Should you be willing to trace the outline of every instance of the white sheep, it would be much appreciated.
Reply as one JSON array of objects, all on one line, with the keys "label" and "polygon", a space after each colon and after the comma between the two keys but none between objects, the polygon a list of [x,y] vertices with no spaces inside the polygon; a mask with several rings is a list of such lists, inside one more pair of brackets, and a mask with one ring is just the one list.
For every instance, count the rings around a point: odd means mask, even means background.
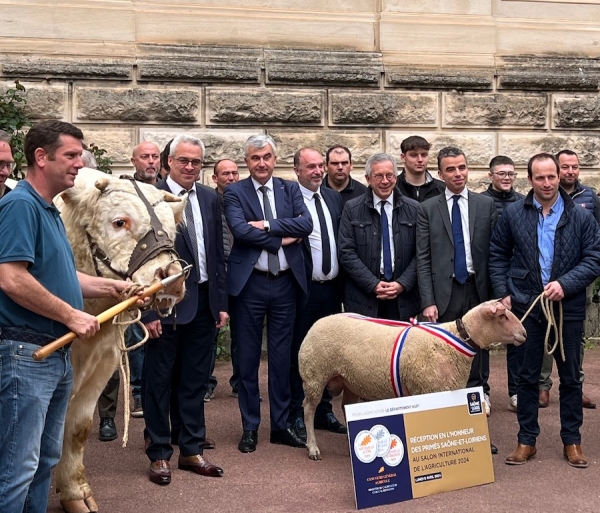
[{"label": "white sheep", "polygon": [[[343,392],[342,405],[355,403],[360,398],[367,400],[379,400],[397,397],[394,387],[391,362],[394,350],[406,327],[390,321],[380,320],[389,325],[376,323],[373,319],[353,317],[345,314],[337,314],[322,319],[315,323],[303,341],[299,354],[299,368],[305,391],[304,410],[309,458],[316,460],[321,459],[314,432],[314,414],[325,387],[334,397]],[[493,343],[511,344],[519,345],[525,341],[526,332],[518,318],[497,301],[488,301],[470,310],[461,320],[436,325],[464,343],[452,344],[427,331],[427,324],[411,327],[405,338],[400,356],[400,375],[403,396],[462,389],[466,386],[471,365],[473,347],[487,348]]]}]

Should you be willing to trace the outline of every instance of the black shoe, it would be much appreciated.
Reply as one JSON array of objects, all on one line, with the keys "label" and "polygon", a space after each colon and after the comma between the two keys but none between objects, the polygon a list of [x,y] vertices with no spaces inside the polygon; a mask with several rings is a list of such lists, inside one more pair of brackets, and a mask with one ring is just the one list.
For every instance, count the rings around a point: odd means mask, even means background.
[{"label": "black shoe", "polygon": [[497,455],[498,451],[497,447],[493,444],[491,442],[490,446],[491,444],[491,454],[495,455],[496,453]]},{"label": "black shoe", "polygon": [[244,430],[243,433],[242,438],[238,445],[238,450],[241,452],[246,453],[255,452],[258,439],[258,435],[257,431]]},{"label": "black shoe", "polygon": [[270,443],[275,444],[287,445],[292,447],[301,448],[305,448],[306,444],[297,434],[292,428],[288,428],[284,430],[271,431],[270,438]]},{"label": "black shoe", "polygon": [[331,412],[326,415],[325,419],[315,419],[315,429],[326,430],[336,433],[341,434],[347,434],[347,427],[338,420],[332,412]]},{"label": "black shoe", "polygon": [[104,417],[100,419],[99,438],[100,441],[111,441],[117,439],[117,432],[115,423],[113,418]]},{"label": "black shoe", "polygon": [[304,422],[302,418],[299,417],[295,419],[295,420],[292,424],[292,428],[296,433],[301,440],[306,443],[307,437],[306,427]]}]

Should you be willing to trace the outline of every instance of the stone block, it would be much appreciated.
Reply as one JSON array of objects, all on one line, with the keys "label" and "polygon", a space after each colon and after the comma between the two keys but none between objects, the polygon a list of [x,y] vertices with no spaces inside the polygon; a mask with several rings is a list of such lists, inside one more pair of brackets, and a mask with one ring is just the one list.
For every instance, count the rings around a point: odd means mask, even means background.
[{"label": "stone block", "polygon": [[470,94],[444,93],[444,114],[443,127],[486,127],[515,126],[542,127],[546,125],[547,111],[547,96],[543,94],[539,95],[527,94],[474,93]]},{"label": "stone block", "polygon": [[[382,135],[379,130],[375,130],[351,132],[330,130],[322,131],[309,131],[269,130],[269,134],[274,138],[278,148],[278,163],[292,165],[294,153],[303,146],[310,146],[321,150],[324,156],[327,149],[334,144],[340,144],[350,149],[354,165],[363,165],[372,154],[383,150]],[[361,173],[354,178],[360,178]]]},{"label": "stone block", "polygon": [[406,138],[413,135],[418,135],[424,137],[431,145],[431,149],[429,153],[429,162],[428,169],[437,177],[437,154],[439,150],[447,146],[455,146],[461,149],[465,153],[469,167],[478,168],[487,168],[491,159],[496,153],[495,136],[491,133],[465,132],[446,132],[408,131],[402,132],[388,131],[386,135],[386,145],[387,151],[400,159],[400,148],[401,142]]},{"label": "stone block", "polygon": [[119,89],[107,87],[103,88],[76,88],[76,116],[77,120],[94,121],[116,121],[139,122],[149,121],[176,122],[196,122],[201,104],[199,90],[183,89],[172,90],[160,89]]},{"label": "stone block", "polygon": [[572,96],[554,95],[553,102],[553,128],[580,128],[597,129],[600,125],[600,96],[593,94]]},{"label": "stone block", "polygon": [[133,129],[116,129],[118,128],[105,129],[91,128],[79,126],[84,133],[86,143],[89,144],[93,143],[107,151],[107,156],[111,158],[115,164],[119,164],[124,163],[128,165],[134,145],[134,133]]},{"label": "stone block", "polygon": [[498,81],[498,87],[502,89],[539,90],[565,90],[569,91],[588,90],[599,91],[600,73],[600,62],[596,59],[591,59],[572,57],[541,57],[530,55],[522,55],[520,56],[506,56],[500,59],[497,67]]},{"label": "stone block", "polygon": [[[244,142],[252,135],[265,132],[260,130],[207,130],[203,129],[189,130],[181,130],[165,128],[141,128],[139,140],[154,142],[162,150],[169,141],[180,133],[184,132],[194,136],[200,138],[204,144],[206,149],[206,154],[203,159],[209,165],[221,159],[225,158],[233,160],[240,165],[244,165]],[[212,174],[212,168],[209,173]]]},{"label": "stone block", "polygon": [[267,83],[335,84],[354,86],[377,86],[383,69],[381,53],[365,52],[339,52],[333,51],[295,50],[265,50],[265,67]]},{"label": "stone block", "polygon": [[434,68],[422,69],[416,69],[413,67],[386,67],[385,73],[386,79],[386,84],[390,86],[397,86],[405,88],[428,89],[485,90],[492,89],[493,85],[494,73],[493,69],[438,69]]},{"label": "stone block", "polygon": [[342,125],[359,125],[363,124],[374,125],[422,125],[437,126],[438,98],[437,93],[406,93],[384,92],[340,92],[330,91],[331,118],[332,123]]},{"label": "stone block", "polygon": [[527,162],[533,155],[544,152],[554,154],[563,149],[571,149],[578,154],[581,166],[590,167],[597,167],[600,163],[600,140],[597,134],[571,133],[544,133],[540,134],[500,133],[498,143],[498,153],[511,157],[518,166],[526,166]]},{"label": "stone block", "polygon": [[127,80],[131,78],[132,63],[112,60],[101,60],[83,59],[75,61],[60,59],[23,58],[18,60],[9,60],[2,63],[2,74],[6,76],[23,77],[38,77],[51,78],[55,77],[97,79],[123,79]]},{"label": "stone block", "polygon": [[325,95],[324,91],[296,90],[281,91],[248,89],[208,89],[207,91],[207,123],[235,123],[246,124],[269,123],[304,124],[322,124]]},{"label": "stone block", "polygon": [[[20,82],[26,89],[24,95],[27,101],[24,110],[28,117],[33,120],[55,119],[62,120],[66,118],[66,97],[67,99],[66,85],[50,86],[38,83],[34,83]],[[4,82],[0,84],[0,90],[3,94],[7,89],[14,89],[16,83],[12,82]]]},{"label": "stone block", "polygon": [[260,81],[261,68],[263,64],[263,51],[258,48],[249,49],[243,48],[213,47],[190,45],[160,45],[142,44],[140,48],[140,58],[138,62],[138,80],[170,80],[200,82],[212,82],[216,81],[256,83]]}]

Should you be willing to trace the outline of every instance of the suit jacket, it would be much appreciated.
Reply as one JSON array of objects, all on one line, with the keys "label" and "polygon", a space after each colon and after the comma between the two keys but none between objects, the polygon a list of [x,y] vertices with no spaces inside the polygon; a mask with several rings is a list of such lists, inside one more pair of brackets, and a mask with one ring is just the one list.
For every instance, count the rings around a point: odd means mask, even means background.
[{"label": "suit jacket", "polygon": [[[225,213],[234,241],[228,261],[228,291],[230,295],[237,296],[245,285],[263,249],[275,255],[280,248],[283,237],[304,238],[312,232],[313,224],[310,214],[304,203],[298,183],[273,177],[273,189],[277,219],[270,222],[270,228],[268,232],[249,226],[248,221],[264,220],[264,215],[253,183],[250,177],[226,187],[224,194]],[[308,293],[308,279],[301,244],[291,244],[283,247],[286,258],[295,278],[304,293]]]},{"label": "suit jacket", "polygon": [[[451,294],[454,269],[454,247],[451,222],[445,194],[443,193],[422,203],[417,222],[417,259],[418,281],[422,309],[436,304],[440,317],[447,310]],[[469,225],[472,258],[475,274],[475,281],[480,301],[487,301],[491,296],[491,288],[488,267],[489,248],[492,231],[498,217],[494,201],[488,197],[468,191]]]},{"label": "suit jacket", "polygon": [[[199,203],[202,219],[208,279],[209,300],[211,313],[215,321],[219,321],[219,313],[227,310],[227,290],[225,264],[223,249],[222,223],[219,197],[212,188],[196,183],[197,194],[194,196]],[[194,267],[186,281],[186,296],[176,307],[176,322],[180,324],[188,323],[196,316],[198,301],[198,291],[199,271]],[[183,223],[180,223],[177,228],[177,234],[175,242],[175,248],[180,257],[188,263],[194,263],[191,241]],[[171,192],[165,179],[156,184],[157,188]],[[150,313],[143,318],[146,323],[159,317]],[[160,321],[168,324],[174,320],[172,315]]]}]

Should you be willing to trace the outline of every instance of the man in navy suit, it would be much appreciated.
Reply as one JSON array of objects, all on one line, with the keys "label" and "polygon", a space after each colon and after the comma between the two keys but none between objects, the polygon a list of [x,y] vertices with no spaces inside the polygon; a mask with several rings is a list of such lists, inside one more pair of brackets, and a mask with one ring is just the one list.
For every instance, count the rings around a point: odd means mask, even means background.
[{"label": "man in navy suit", "polygon": [[271,427],[270,442],[304,448],[304,443],[288,425],[288,415],[290,402],[289,383],[290,354],[297,299],[308,292],[307,274],[301,247],[302,238],[312,233],[313,222],[304,202],[297,183],[272,177],[277,158],[275,143],[271,137],[263,134],[250,137],[245,144],[245,160],[251,176],[226,188],[224,192],[225,214],[235,242],[228,261],[228,290],[233,299],[231,306],[234,332],[245,334],[244,342],[238,347],[239,369],[238,397],[243,427],[243,436],[237,448],[242,452],[253,452],[256,448],[260,418],[260,400],[258,380],[264,318],[267,317],[268,371]]},{"label": "man in navy suit", "polygon": [[177,439],[180,451],[178,462],[179,469],[192,471],[201,475],[215,477],[221,476],[223,472],[221,468],[211,464],[203,457],[203,450],[207,447],[204,411],[204,400],[209,378],[212,353],[216,330],[224,326],[228,318],[225,267],[220,206],[215,190],[197,183],[202,165],[204,146],[200,140],[187,134],[179,134],[170,145],[169,165],[172,173],[156,186],[179,196],[187,194],[188,205],[185,210],[183,223],[179,224],[175,247],[181,258],[195,265],[186,281],[186,298],[176,306],[175,313],[166,318],[153,320],[149,316],[145,319],[151,338],[146,345],[145,365],[144,416],[146,423],[147,454],[150,460],[149,480],[157,484],[169,484],[171,479],[169,460],[173,452],[169,414],[172,387],[177,399],[175,412],[171,412],[178,422]]},{"label": "man in navy suit", "polygon": [[[296,316],[291,357],[290,379],[291,401],[289,420],[299,437],[306,441],[306,429],[304,424],[302,403],[304,398],[303,387],[298,366],[298,354],[302,341],[314,323],[324,317],[341,312],[342,301],[336,239],[343,205],[340,193],[322,186],[324,171],[324,162],[321,154],[316,148],[302,148],[294,155],[294,167],[304,201],[313,219],[313,230],[309,237],[304,239],[302,244],[307,271],[307,275],[311,280],[309,284],[309,294],[304,301],[299,302]],[[332,410],[330,394],[325,391],[321,402],[317,408],[314,427],[342,434],[347,432],[346,426],[339,422]]]}]

